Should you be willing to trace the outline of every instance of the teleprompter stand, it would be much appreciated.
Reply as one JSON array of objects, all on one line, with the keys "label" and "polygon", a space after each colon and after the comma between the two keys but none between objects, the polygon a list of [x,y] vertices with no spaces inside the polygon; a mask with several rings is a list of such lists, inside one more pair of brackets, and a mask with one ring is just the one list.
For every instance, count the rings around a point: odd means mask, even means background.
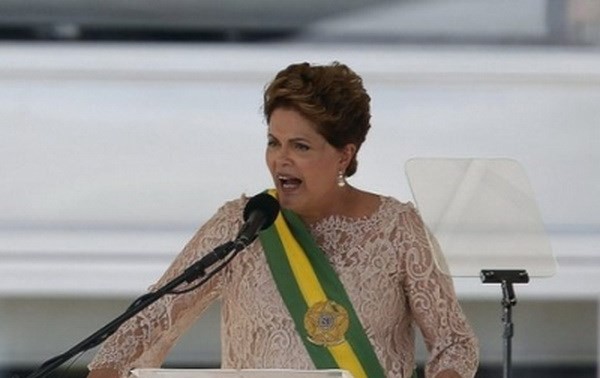
[{"label": "teleprompter stand", "polygon": [[479,277],[483,284],[500,284],[502,292],[502,310],[504,354],[504,378],[511,377],[511,344],[514,331],[512,319],[512,309],[517,303],[513,285],[528,283],[530,277],[549,277],[555,274],[557,265],[535,200],[535,196],[524,168],[515,160],[503,158],[486,159],[474,158],[461,159],[447,158],[416,158],[406,162],[406,171],[414,197],[424,221],[430,232],[432,246],[438,244],[441,248],[432,248],[439,268],[448,275],[464,278]]},{"label": "teleprompter stand", "polygon": [[502,307],[503,337],[503,378],[510,378],[512,375],[511,371],[512,367],[512,338],[514,334],[514,326],[512,320],[512,309],[517,303],[515,294],[513,284],[518,283],[529,283],[529,277],[526,270],[491,270],[483,269],[480,276],[482,283],[487,284],[501,284],[502,293],[503,295],[501,303]]}]

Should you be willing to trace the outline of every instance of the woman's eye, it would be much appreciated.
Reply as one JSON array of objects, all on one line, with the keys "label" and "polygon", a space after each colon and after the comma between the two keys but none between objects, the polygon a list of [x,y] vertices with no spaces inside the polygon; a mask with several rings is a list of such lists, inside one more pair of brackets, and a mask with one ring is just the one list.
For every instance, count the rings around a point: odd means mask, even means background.
[{"label": "woman's eye", "polygon": [[302,151],[305,151],[310,149],[311,148],[307,145],[299,143],[297,143],[296,146],[296,148]]}]

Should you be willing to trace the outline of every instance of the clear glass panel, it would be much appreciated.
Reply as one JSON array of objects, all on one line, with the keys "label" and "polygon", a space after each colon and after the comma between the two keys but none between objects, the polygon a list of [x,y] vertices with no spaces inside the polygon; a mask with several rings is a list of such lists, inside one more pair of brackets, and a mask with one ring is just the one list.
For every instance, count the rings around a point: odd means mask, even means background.
[{"label": "clear glass panel", "polygon": [[456,276],[479,276],[482,269],[525,269],[530,276],[552,276],[556,271],[556,264],[527,175],[519,163],[510,159],[426,159],[418,158],[406,162],[406,171],[414,198],[424,221],[443,251],[438,257],[438,265],[449,274]]}]

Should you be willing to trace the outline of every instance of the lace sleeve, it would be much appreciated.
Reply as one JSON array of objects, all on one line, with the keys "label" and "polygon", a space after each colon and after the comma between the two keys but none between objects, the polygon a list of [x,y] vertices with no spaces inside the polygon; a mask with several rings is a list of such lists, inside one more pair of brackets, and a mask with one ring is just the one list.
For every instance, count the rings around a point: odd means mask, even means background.
[{"label": "lace sleeve", "polygon": [[415,320],[420,329],[430,356],[425,368],[425,377],[434,377],[438,373],[447,369],[453,369],[464,378],[474,377],[478,364],[478,342],[461,309],[456,296],[451,278],[440,270],[436,264],[430,241],[437,247],[437,242],[428,234],[420,216],[413,207],[410,211],[401,214],[408,233],[404,239],[406,254],[403,259],[404,287],[408,297],[408,301]]},{"label": "lace sleeve", "polygon": [[[217,274],[203,286],[186,294],[164,296],[122,325],[116,333],[106,340],[93,360],[87,368],[91,369],[110,368],[118,371],[121,377],[126,377],[131,369],[138,367],[159,367],[171,348],[180,336],[184,333],[219,294],[223,274]],[[235,236],[234,232],[240,227],[236,220],[240,217],[242,200],[227,203],[198,231],[176,258],[163,276],[150,290],[159,288],[178,275],[202,255]]]}]

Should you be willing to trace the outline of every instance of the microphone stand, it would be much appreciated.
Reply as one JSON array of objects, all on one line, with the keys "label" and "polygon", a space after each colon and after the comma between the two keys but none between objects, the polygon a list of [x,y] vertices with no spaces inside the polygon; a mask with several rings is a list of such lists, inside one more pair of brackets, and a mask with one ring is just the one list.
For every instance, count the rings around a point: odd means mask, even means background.
[{"label": "microphone stand", "polygon": [[36,378],[45,376],[76,355],[80,353],[88,350],[100,344],[116,331],[122,324],[147,307],[165,295],[171,293],[173,289],[185,282],[190,283],[199,278],[205,276],[207,268],[211,267],[215,263],[224,258],[233,251],[238,252],[246,247],[246,243],[237,240],[227,242],[219,246],[188,268],[181,274],[157,290],[143,295],[138,298],[129,306],[125,312],[97,331],[67,351],[46,361],[37,369],[26,377],[29,378]]}]

